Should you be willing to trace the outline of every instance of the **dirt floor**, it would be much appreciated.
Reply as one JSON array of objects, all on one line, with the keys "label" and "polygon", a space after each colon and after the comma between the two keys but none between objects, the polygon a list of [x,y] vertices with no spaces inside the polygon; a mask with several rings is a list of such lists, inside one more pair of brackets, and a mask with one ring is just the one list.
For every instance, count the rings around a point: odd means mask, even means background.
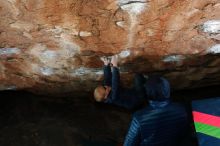
[{"label": "dirt floor", "polygon": [[[34,95],[30,93],[20,91],[18,92],[0,92],[1,101],[0,104],[0,146],[114,146],[122,144],[131,118],[132,111],[128,111],[115,107],[95,103],[89,98],[79,98],[67,96],[62,98],[56,98]],[[209,87],[200,89],[184,91],[177,91],[172,94],[173,100],[184,103],[190,114],[190,101],[193,99],[207,98],[220,96],[219,87]],[[196,145],[196,138],[192,136],[192,145]]]}]

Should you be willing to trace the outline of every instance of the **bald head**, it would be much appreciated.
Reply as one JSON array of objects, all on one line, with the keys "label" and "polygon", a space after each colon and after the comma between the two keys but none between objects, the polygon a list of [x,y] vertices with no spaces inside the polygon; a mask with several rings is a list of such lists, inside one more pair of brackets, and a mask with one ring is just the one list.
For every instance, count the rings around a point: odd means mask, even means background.
[{"label": "bald head", "polygon": [[101,102],[105,100],[105,94],[106,90],[105,90],[104,86],[100,86],[96,87],[96,89],[94,91],[94,97],[97,102]]}]

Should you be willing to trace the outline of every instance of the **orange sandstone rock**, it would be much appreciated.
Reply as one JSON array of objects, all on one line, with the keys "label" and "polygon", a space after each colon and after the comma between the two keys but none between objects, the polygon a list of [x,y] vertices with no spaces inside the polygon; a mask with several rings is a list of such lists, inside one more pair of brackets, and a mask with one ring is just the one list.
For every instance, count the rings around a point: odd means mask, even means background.
[{"label": "orange sandstone rock", "polygon": [[129,85],[132,80],[131,75],[136,72],[140,72],[145,74],[152,73],[158,73],[168,78],[175,89],[189,88],[219,84],[220,79],[219,75],[220,71],[218,54],[220,53],[219,39],[220,33],[220,2],[217,0],[141,0],[98,0],[94,1],[68,0],[63,1],[57,0],[0,0],[0,82],[1,80],[0,90],[9,90],[24,89],[39,93],[49,93],[53,94],[80,91],[90,92],[102,80],[102,63],[99,58],[103,56],[111,56],[117,54],[121,57],[121,64],[122,80]]}]

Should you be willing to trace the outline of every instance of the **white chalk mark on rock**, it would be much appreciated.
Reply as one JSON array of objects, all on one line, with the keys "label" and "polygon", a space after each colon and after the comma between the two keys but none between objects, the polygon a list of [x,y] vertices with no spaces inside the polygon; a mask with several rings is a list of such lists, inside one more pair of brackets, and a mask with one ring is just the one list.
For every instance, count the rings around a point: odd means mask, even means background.
[{"label": "white chalk mark on rock", "polygon": [[55,34],[61,34],[63,32],[63,28],[59,26],[54,26],[54,28],[46,30],[49,32],[51,32]]},{"label": "white chalk mark on rock", "polygon": [[72,39],[70,35],[65,34],[61,34],[61,37],[58,42],[59,42],[60,47],[67,50],[68,54],[65,55],[68,55],[70,57],[74,56],[76,53],[79,53],[80,47],[72,41]]},{"label": "white chalk mark on rock", "polygon": [[77,68],[71,71],[71,75],[73,76],[77,76],[90,75],[103,75],[103,71],[100,69],[94,69],[90,68],[80,67],[81,68]]},{"label": "white chalk mark on rock", "polygon": [[14,85],[8,85],[10,86],[6,85],[8,86],[2,85],[0,87],[0,91],[11,90],[17,90],[17,87]]},{"label": "white chalk mark on rock", "polygon": [[217,44],[213,46],[207,50],[208,53],[215,54],[219,54],[220,52],[220,44]]},{"label": "white chalk mark on rock", "polygon": [[181,55],[172,55],[165,57],[163,60],[163,62],[179,62],[185,59],[185,57]]},{"label": "white chalk mark on rock", "polygon": [[116,25],[123,28],[125,27],[125,22],[123,21],[118,21],[117,20]]},{"label": "white chalk mark on rock", "polygon": [[80,31],[79,34],[79,36],[83,37],[87,37],[92,36],[92,33],[90,32],[84,31]]},{"label": "white chalk mark on rock", "polygon": [[103,74],[103,71],[101,70],[95,70],[90,68],[82,67],[81,67],[76,69],[73,71],[74,76],[75,75],[84,75],[94,73],[92,74],[97,74],[98,75]]},{"label": "white chalk mark on rock", "polygon": [[16,90],[18,88],[14,85],[6,87],[6,90]]},{"label": "white chalk mark on rock", "polygon": [[207,33],[220,33],[220,20],[210,20],[206,22],[203,24],[203,31]]},{"label": "white chalk mark on rock", "polygon": [[54,69],[53,68],[45,67],[41,67],[40,70],[41,73],[46,76],[49,76],[54,74]]},{"label": "white chalk mark on rock", "polygon": [[53,59],[57,57],[57,53],[55,51],[47,50],[42,53],[42,58],[47,59]]},{"label": "white chalk mark on rock", "polygon": [[120,53],[119,54],[120,59],[121,58],[125,58],[129,56],[130,56],[131,52],[130,50],[125,50]]},{"label": "white chalk mark on rock", "polygon": [[131,23],[129,29],[128,42],[126,46],[126,48],[131,48],[133,46],[134,42],[134,37],[136,30],[135,32],[135,27],[137,24],[137,19],[136,15],[131,14],[130,17]]},{"label": "white chalk mark on rock", "polygon": [[132,46],[134,42],[134,36],[136,32],[135,29],[136,31],[135,27],[138,23],[138,15],[142,13],[145,9],[147,5],[147,1],[145,0],[118,0],[118,4],[122,10],[127,11],[128,15],[129,13],[130,21],[130,26],[128,32],[129,30],[128,36],[128,40],[125,48],[127,49],[128,48],[132,47]]},{"label": "white chalk mark on rock", "polygon": [[146,34],[149,36],[154,36],[154,31],[151,29],[147,29]]},{"label": "white chalk mark on rock", "polygon": [[122,9],[128,12],[129,13],[131,13],[137,15],[141,13],[145,8],[146,4],[146,0],[119,0],[119,5],[121,8]]},{"label": "white chalk mark on rock", "polygon": [[0,55],[9,55],[20,54],[21,53],[20,49],[16,48],[0,48]]}]

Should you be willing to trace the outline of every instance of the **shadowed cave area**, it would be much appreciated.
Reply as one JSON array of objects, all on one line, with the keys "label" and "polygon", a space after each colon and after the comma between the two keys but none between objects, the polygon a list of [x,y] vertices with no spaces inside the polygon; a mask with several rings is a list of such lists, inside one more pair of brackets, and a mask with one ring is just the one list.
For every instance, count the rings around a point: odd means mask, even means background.
[{"label": "shadowed cave area", "polygon": [[125,88],[133,86],[133,74],[138,73],[145,75],[152,75],[157,74],[166,78],[170,83],[172,90],[172,100],[184,104],[188,112],[189,123],[188,134],[182,137],[185,146],[198,146],[191,114],[191,100],[207,98],[219,97],[220,73],[220,0],[0,0],[0,95],[1,99],[0,106],[0,146],[122,146],[132,115],[136,110],[130,111],[111,105],[96,103],[93,98],[93,89],[103,82],[103,57],[111,58],[117,55],[119,59],[120,81]]},{"label": "shadowed cave area", "polygon": [[[121,108],[109,105],[95,103],[91,95],[84,97],[76,98],[78,95],[67,95],[61,98],[57,98],[37,95],[23,91],[5,91],[0,93],[1,100],[0,111],[0,145],[5,146],[117,146],[122,144],[130,122],[133,111],[129,111]],[[197,141],[192,122],[191,111],[191,101],[194,100],[215,97],[219,97],[219,86],[213,86],[211,87],[201,88],[190,90],[179,90],[172,92],[171,96],[173,101],[183,103],[188,111],[190,124],[188,135],[182,139],[188,139],[184,141],[187,146],[197,146]]]}]

